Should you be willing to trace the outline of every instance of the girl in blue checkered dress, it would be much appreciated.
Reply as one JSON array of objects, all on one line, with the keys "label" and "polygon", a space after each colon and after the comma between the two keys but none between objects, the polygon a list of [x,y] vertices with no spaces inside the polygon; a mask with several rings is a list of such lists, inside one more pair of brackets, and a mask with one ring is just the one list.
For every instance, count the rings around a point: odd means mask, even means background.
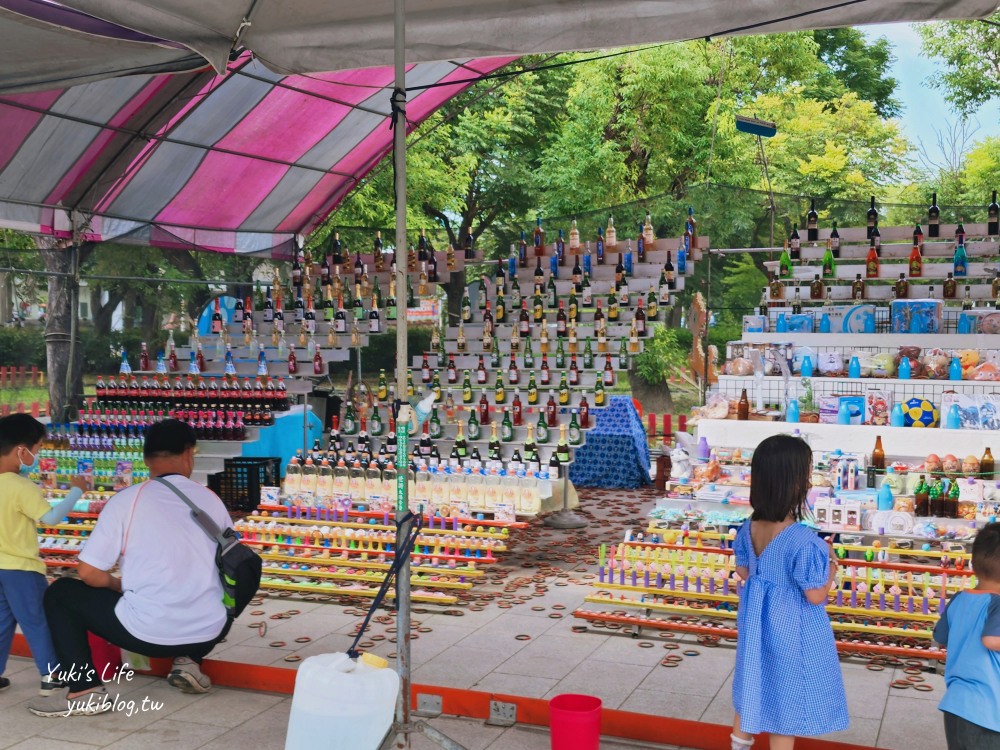
[{"label": "girl in blue checkered dress", "polygon": [[816,735],[846,729],[849,723],[846,699],[832,629],[824,606],[836,573],[836,563],[827,544],[799,521],[810,484],[811,450],[802,439],[780,434],[762,441],[752,458],[750,498],[753,514],[739,530],[733,546],[738,575],[745,581],[738,608],[738,639],[732,698],[736,712],[732,739],[732,750],[747,750],[753,743],[753,734],[769,732],[771,750],[792,750],[796,736]]}]

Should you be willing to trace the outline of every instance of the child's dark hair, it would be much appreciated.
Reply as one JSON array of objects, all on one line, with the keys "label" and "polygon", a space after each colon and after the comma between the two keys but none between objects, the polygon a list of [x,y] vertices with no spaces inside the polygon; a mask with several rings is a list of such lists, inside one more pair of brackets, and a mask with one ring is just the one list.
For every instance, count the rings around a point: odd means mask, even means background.
[{"label": "child's dark hair", "polygon": [[752,520],[781,522],[790,516],[795,520],[801,520],[803,503],[810,485],[812,454],[809,445],[802,439],[788,435],[774,435],[761,442],[754,451],[751,466],[750,504],[753,509]]},{"label": "child's dark hair", "polygon": [[30,448],[42,440],[46,434],[46,428],[41,422],[27,414],[17,413],[0,419],[0,455],[5,456],[20,445]]},{"label": "child's dark hair", "polygon": [[1000,522],[994,522],[987,525],[979,531],[974,541],[972,549],[972,566],[977,577],[994,582],[1000,582]]}]

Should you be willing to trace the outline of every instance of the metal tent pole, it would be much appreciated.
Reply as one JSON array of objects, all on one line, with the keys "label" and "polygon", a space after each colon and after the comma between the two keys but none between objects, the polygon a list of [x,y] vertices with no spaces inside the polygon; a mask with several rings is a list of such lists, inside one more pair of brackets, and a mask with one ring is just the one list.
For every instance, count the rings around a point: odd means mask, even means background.
[{"label": "metal tent pole", "polygon": [[[406,175],[405,0],[394,0],[394,63],[395,77],[392,101],[394,135],[393,150],[396,226],[395,243],[397,316],[396,395],[399,404],[406,404],[408,370],[406,284],[408,262],[406,228]],[[395,723],[382,744],[383,748],[410,748],[410,734],[418,730],[447,750],[464,750],[464,748],[424,722],[411,723],[411,601],[410,562],[407,556],[396,575],[397,633],[397,670],[400,677],[400,693],[397,701]],[[408,509],[408,425],[397,420],[397,482],[396,519],[403,519]],[[397,527],[396,550],[409,538],[416,520],[411,517]]]}]

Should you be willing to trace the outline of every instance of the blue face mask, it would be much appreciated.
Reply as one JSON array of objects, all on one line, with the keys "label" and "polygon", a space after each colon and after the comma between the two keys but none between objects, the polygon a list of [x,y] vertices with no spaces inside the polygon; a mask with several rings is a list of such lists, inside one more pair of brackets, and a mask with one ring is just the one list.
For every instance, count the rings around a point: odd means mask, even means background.
[{"label": "blue face mask", "polygon": [[[37,463],[37,456],[24,446],[20,446],[18,449],[18,457],[20,465],[19,472],[21,474],[30,474]],[[22,456],[22,451],[27,452],[29,456],[31,456],[32,461],[28,464],[24,463]]]}]

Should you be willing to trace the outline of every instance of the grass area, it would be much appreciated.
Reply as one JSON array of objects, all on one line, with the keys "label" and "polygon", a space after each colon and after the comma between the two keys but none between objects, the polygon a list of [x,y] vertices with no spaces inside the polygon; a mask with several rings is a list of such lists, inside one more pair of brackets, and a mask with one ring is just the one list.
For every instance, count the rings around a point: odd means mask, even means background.
[{"label": "grass area", "polygon": [[4,404],[8,404],[12,406],[22,402],[28,405],[36,401],[43,404],[48,401],[48,391],[47,387],[28,387],[15,388],[9,387],[0,388],[0,405]]}]

